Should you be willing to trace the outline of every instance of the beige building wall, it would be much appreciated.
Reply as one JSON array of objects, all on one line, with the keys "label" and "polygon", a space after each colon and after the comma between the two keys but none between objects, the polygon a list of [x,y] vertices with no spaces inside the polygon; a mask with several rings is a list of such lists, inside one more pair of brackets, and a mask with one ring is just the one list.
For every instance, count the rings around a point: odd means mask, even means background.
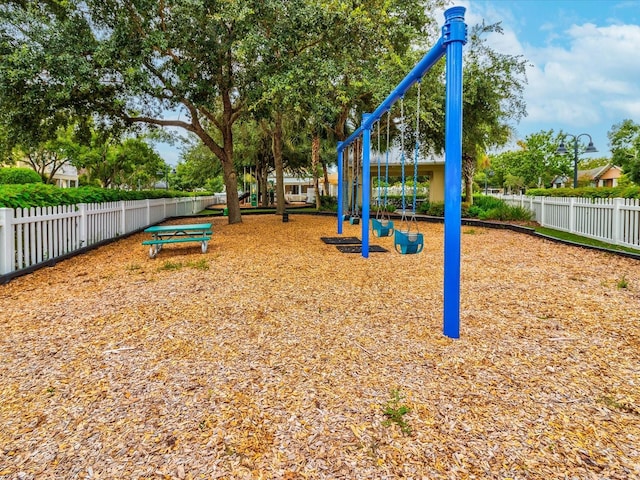
[{"label": "beige building wall", "polygon": [[444,194],[444,165],[432,165],[432,172],[430,183],[430,202],[444,202],[445,195]]}]

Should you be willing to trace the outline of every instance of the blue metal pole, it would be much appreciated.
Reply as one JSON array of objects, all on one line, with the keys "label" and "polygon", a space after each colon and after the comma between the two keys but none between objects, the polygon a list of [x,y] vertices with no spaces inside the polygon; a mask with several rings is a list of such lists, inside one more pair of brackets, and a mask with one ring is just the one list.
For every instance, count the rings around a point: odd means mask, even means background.
[{"label": "blue metal pole", "polygon": [[370,143],[371,125],[367,123],[371,114],[365,113],[363,116],[363,120],[362,124],[369,126],[364,128],[362,133],[363,139],[362,184],[361,195],[362,193],[362,214],[361,225],[362,247],[362,258],[368,258],[369,254],[369,228],[370,206],[370,188],[371,184],[370,171],[370,154],[371,150]]},{"label": "blue metal pole", "polygon": [[337,233],[342,235],[343,231],[343,150],[342,148],[343,142],[338,142],[337,153],[338,176],[337,209]]},{"label": "blue metal pole", "polygon": [[462,70],[463,64],[462,49],[467,39],[467,32],[464,20],[465,7],[452,7],[445,12],[446,23],[443,27],[443,37],[446,48],[446,93],[445,158],[445,196],[444,229],[444,295],[443,334],[451,338],[460,338],[460,282],[461,260],[461,232],[462,158],[462,87],[463,81]]}]

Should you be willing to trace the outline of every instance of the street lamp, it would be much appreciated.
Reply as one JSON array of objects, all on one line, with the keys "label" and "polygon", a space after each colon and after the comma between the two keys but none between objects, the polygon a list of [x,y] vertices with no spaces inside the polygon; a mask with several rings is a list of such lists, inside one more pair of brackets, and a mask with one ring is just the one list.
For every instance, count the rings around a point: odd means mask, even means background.
[{"label": "street lamp", "polygon": [[[589,143],[584,153],[593,153],[598,151],[595,147],[593,143],[592,139],[590,135],[586,133],[582,133],[578,135],[566,134],[566,135],[573,138],[574,142],[574,167],[573,184],[573,188],[577,188],[578,184],[578,142],[580,137],[587,136],[589,139]],[[569,151],[566,149],[564,141],[561,142],[556,151],[556,154],[565,154]]]}]

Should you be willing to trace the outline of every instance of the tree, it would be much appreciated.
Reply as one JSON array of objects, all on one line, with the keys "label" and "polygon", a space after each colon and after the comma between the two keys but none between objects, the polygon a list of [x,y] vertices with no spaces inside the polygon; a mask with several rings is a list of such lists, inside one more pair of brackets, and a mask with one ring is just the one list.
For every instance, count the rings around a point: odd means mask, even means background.
[{"label": "tree", "polygon": [[22,144],[14,145],[11,155],[14,161],[21,161],[25,163],[39,175],[44,183],[54,183],[54,177],[65,165],[70,164],[77,155],[80,146],[74,141],[73,127],[64,128],[58,127],[55,138],[49,139],[44,139],[37,143],[34,143],[34,137],[31,138],[31,143],[23,145]]},{"label": "tree", "polygon": [[612,159],[614,164],[622,167],[624,172],[633,183],[640,184],[640,125],[629,119],[623,121],[614,125],[608,133],[608,137],[611,145]]},{"label": "tree", "polygon": [[465,187],[465,201],[471,203],[473,199],[473,179],[478,159],[491,148],[502,146],[507,143],[513,132],[512,122],[516,122],[526,115],[526,106],[522,96],[526,79],[526,60],[521,56],[510,55],[497,52],[490,47],[483,36],[489,33],[503,33],[499,23],[489,25],[483,24],[474,26],[470,31],[468,46],[465,53],[464,88],[463,97],[463,155],[462,164]]},{"label": "tree", "polygon": [[122,139],[118,137],[116,132],[97,129],[91,129],[90,138],[86,139],[83,145],[78,145],[71,160],[72,164],[87,171],[89,181],[96,181],[104,188],[126,186],[130,188],[151,188],[155,181],[163,177],[166,166],[163,160],[153,148],[141,138],[131,137]]},{"label": "tree", "polygon": [[[490,156],[491,162],[490,168],[499,175],[503,182],[510,176],[521,179],[522,187],[536,187],[540,188],[550,184],[554,177],[561,175],[569,175],[573,169],[571,157],[564,155],[560,155],[556,153],[558,146],[565,135],[561,132],[554,134],[553,130],[542,131],[525,136],[525,139],[517,142],[519,149]],[[520,186],[515,184],[511,186]]]},{"label": "tree", "polygon": [[[222,164],[229,203],[229,223],[241,222],[237,191],[237,180],[234,164],[233,126],[244,108],[246,88],[255,77],[251,69],[260,62],[254,50],[245,48],[245,41],[259,19],[256,15],[261,0],[220,2],[167,0],[122,2],[117,0],[70,0],[66,2],[54,2],[55,10],[47,3],[10,1],[0,9],[2,53],[0,83],[4,99],[34,99],[41,119],[55,118],[55,111],[69,111],[75,114],[97,113],[114,121],[160,127],[180,127],[196,135],[216,156]],[[22,118],[28,110],[24,104],[15,115]],[[11,93],[13,86],[21,86],[20,97]],[[25,120],[23,124],[35,130],[38,126]]]}]

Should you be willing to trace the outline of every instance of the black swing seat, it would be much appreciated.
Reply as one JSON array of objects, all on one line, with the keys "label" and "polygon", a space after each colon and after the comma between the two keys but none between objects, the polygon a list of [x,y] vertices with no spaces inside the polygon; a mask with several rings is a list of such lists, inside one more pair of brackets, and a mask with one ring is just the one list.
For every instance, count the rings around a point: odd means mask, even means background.
[{"label": "black swing seat", "polygon": [[372,218],[371,220],[372,224],[372,228],[374,232],[377,237],[383,237],[390,236],[394,230],[394,226],[393,221],[386,219],[376,219]]},{"label": "black swing seat", "polygon": [[423,234],[413,231],[405,231],[395,230],[394,245],[396,251],[401,254],[416,254],[422,252],[424,245],[424,239]]},{"label": "black swing seat", "polygon": [[356,216],[351,216],[349,219],[349,223],[352,225],[358,225],[360,222],[360,218]]}]

